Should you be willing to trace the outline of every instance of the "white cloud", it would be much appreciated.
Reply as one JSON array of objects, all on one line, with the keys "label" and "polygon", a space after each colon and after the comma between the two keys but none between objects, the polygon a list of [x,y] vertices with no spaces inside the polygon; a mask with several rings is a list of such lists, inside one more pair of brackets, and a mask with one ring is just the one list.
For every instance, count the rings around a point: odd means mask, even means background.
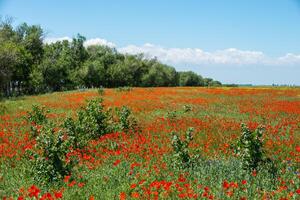
[{"label": "white cloud", "polygon": [[110,42],[107,41],[107,40],[99,38],[95,38],[87,40],[86,40],[84,44],[85,46],[100,45],[107,46],[113,48],[117,46],[114,43]]},{"label": "white cloud", "polygon": [[[107,46],[112,48],[117,46],[113,43],[101,38],[91,38],[93,39],[89,39],[84,42],[84,46],[86,47],[94,45],[102,45]],[[51,38],[46,38],[44,39],[44,43],[49,44],[54,43],[60,41],[66,40],[70,42],[72,41],[72,38],[65,36],[67,37]]]},{"label": "white cloud", "polygon": [[151,58],[156,57],[163,62],[173,64],[190,64],[199,65],[203,64],[224,65],[260,65],[275,66],[296,65],[300,65],[300,54],[298,55],[290,53],[280,57],[270,57],[260,51],[240,50],[235,48],[231,48],[210,52],[197,48],[165,48],[161,46],[147,43],[141,46],[131,45],[117,49],[123,53],[134,54],[138,54],[143,53],[146,57]]},{"label": "white cloud", "polygon": [[284,64],[300,64],[300,54],[298,55],[290,53],[285,54],[287,55],[278,58],[278,62]]},{"label": "white cloud", "polygon": [[163,62],[175,64],[214,64],[239,65],[264,64],[270,62],[263,52],[257,51],[246,51],[233,48],[223,49],[225,50],[219,50],[212,52],[207,52],[201,49],[197,48],[166,48],[148,43],[144,45],[140,46],[131,45],[118,49],[121,53],[135,54],[142,53],[149,58],[156,57]]}]

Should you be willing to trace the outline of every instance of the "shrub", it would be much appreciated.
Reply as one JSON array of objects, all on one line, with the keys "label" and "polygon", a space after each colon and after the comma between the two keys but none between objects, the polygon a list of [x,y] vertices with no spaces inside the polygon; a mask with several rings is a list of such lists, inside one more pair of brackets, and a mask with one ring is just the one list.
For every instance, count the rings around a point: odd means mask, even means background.
[{"label": "shrub", "polygon": [[[29,154],[31,158],[32,167],[31,171],[37,181],[44,183],[52,182],[60,180],[66,175],[73,174],[77,161],[76,157],[71,157],[68,155],[75,155],[85,149],[91,139],[95,139],[114,130],[121,130],[126,131],[133,130],[136,126],[136,122],[132,116],[130,109],[124,106],[116,111],[120,120],[117,122],[113,120],[112,109],[105,111],[102,103],[103,99],[94,99],[87,102],[87,105],[79,110],[77,114],[77,119],[66,118],[61,126],[50,122],[47,118],[45,108],[34,106],[32,111],[28,113],[28,121],[32,122],[32,134],[36,136],[36,145],[34,150],[29,150]],[[112,148],[117,148],[116,144],[112,144]],[[39,125],[38,129],[35,125]]]},{"label": "shrub", "polygon": [[77,113],[78,117],[77,128],[82,134],[86,134],[88,135],[84,137],[87,139],[95,139],[109,132],[108,127],[108,121],[107,123],[108,118],[108,114],[104,111],[104,108],[102,104],[103,100],[101,99],[93,99],[95,100],[90,100],[85,108],[83,108]]},{"label": "shrub", "polygon": [[103,96],[105,93],[105,91],[103,87],[102,86],[98,88],[97,91],[100,96]]},{"label": "shrub", "polygon": [[185,113],[192,111],[192,106],[190,105],[185,105],[184,104],[183,109]]},{"label": "shrub", "polygon": [[49,111],[50,110],[46,110],[45,107],[41,107],[37,105],[33,105],[32,107],[32,111],[28,112],[27,113],[27,118],[26,118],[29,123],[30,121],[31,126],[30,127],[31,131],[31,135],[32,137],[36,137],[38,134],[38,133],[40,126],[48,122],[46,115]]},{"label": "shrub", "polygon": [[55,129],[55,124],[49,123],[42,127],[39,134],[36,139],[35,151],[29,150],[30,160],[32,165],[31,170],[35,180],[38,182],[45,184],[60,180],[65,176],[70,174],[76,164],[76,160],[72,157],[73,158],[67,158],[67,154],[71,152],[70,143],[64,133],[60,130],[56,132]]},{"label": "shrub", "polygon": [[165,118],[171,120],[169,121],[174,121],[177,117],[177,112],[175,111],[168,111],[165,116]]},{"label": "shrub", "polygon": [[115,90],[118,92],[129,92],[133,90],[133,88],[128,86],[123,86],[125,87],[119,87]]},{"label": "shrub", "polygon": [[5,105],[1,104],[0,105],[0,115],[2,115],[6,113],[7,111],[7,107]]},{"label": "shrub", "polygon": [[82,132],[78,125],[76,121],[69,117],[68,118],[67,117],[62,125],[62,127],[64,131],[68,137],[69,143],[70,141],[70,146],[74,149],[84,149],[86,146],[89,140],[89,139],[87,136],[89,135],[84,132]]},{"label": "shrub", "polygon": [[120,131],[130,132],[128,131],[132,130],[133,131],[137,129],[137,122],[135,118],[131,115],[131,111],[128,107],[124,106],[122,106],[121,109],[117,108],[116,107],[116,112],[118,116],[119,120],[119,122],[118,127]]},{"label": "shrub", "polygon": [[245,124],[242,124],[241,127],[242,132],[240,137],[238,141],[235,145],[235,153],[241,158],[243,167],[246,170],[250,170],[250,171],[258,169],[258,167],[265,163],[268,159],[265,154],[265,152],[263,148],[263,133],[265,129],[261,126],[260,126],[252,132]]},{"label": "shrub", "polygon": [[174,153],[173,156],[173,161],[172,163],[175,168],[179,168],[182,169],[190,167],[192,163],[192,159],[189,153],[189,151],[188,147],[193,138],[192,134],[194,130],[193,128],[189,128],[186,132],[185,140],[183,142],[180,138],[175,132],[172,132],[172,145]]}]

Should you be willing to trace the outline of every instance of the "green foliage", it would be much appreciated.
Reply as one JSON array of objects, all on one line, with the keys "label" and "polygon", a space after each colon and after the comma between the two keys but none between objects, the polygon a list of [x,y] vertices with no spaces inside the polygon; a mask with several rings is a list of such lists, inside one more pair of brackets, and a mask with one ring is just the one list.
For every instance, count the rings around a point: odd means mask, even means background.
[{"label": "green foliage", "polygon": [[185,113],[192,111],[192,106],[190,105],[185,105],[184,104],[183,109]]},{"label": "green foliage", "polygon": [[0,104],[0,115],[2,115],[6,113],[7,112],[7,108],[4,104]]},{"label": "green foliage", "polygon": [[244,124],[242,124],[241,127],[242,132],[240,137],[238,141],[235,146],[235,151],[237,155],[241,158],[243,167],[246,170],[251,170],[249,171],[256,170],[261,165],[265,162],[266,158],[265,152],[263,148],[263,136],[264,128],[260,125],[256,130],[252,131]]},{"label": "green foliage", "polygon": [[77,129],[84,134],[89,135],[86,137],[90,139],[94,139],[98,138],[103,135],[110,132],[108,121],[108,113],[104,111],[104,108],[102,104],[103,100],[101,99],[93,99],[88,102],[86,107],[79,110],[77,114],[78,118],[77,124],[78,123]]},{"label": "green foliage", "polygon": [[174,68],[167,65],[164,65],[156,61],[154,61],[154,65],[153,63],[149,68],[149,70],[142,78],[142,86],[150,87],[151,86],[176,86],[178,82],[178,77],[177,73]]},{"label": "green foliage", "polygon": [[168,111],[165,116],[165,118],[171,121],[174,121],[177,117],[177,112],[175,111]]},{"label": "green foliage", "polygon": [[133,88],[132,87],[124,86],[125,87],[120,87],[116,88],[116,91],[119,92],[129,92],[133,90]]},{"label": "green foliage", "polygon": [[174,67],[163,64],[156,59],[146,59],[142,54],[136,55],[128,55],[119,53],[116,49],[105,46],[94,45],[86,48],[84,45],[85,37],[79,34],[70,41],[66,40],[48,44],[43,44],[44,33],[42,27],[35,25],[29,25],[24,23],[14,28],[11,20],[0,21],[0,95],[8,97],[18,95],[42,93],[56,91],[61,91],[79,88],[92,88],[101,86],[108,87],[121,87],[128,86],[133,87],[182,86],[218,86],[222,83],[209,79],[204,79],[200,76],[192,72],[177,72]]},{"label": "green foliage", "polygon": [[88,134],[87,133],[82,131],[78,125],[78,122],[69,117],[65,119],[63,125],[62,123],[62,128],[68,137],[69,142],[71,147],[76,150],[85,149],[90,139]]},{"label": "green foliage", "polygon": [[119,122],[118,126],[120,131],[124,131],[126,132],[133,131],[137,129],[137,123],[136,119],[132,116],[131,110],[127,107],[126,106],[122,106],[121,109],[116,109],[118,117],[119,117]]},{"label": "green foliage", "polygon": [[103,87],[101,85],[97,90],[98,94],[101,96],[103,96],[105,93],[105,91]]},{"label": "green foliage", "polygon": [[172,142],[173,152],[174,150],[172,165],[176,168],[182,169],[190,167],[192,164],[192,157],[190,156],[188,147],[190,143],[193,139],[193,135],[192,134],[194,130],[193,128],[190,128],[186,131],[185,140],[181,140],[179,136],[174,132],[172,132]]},{"label": "green foliage", "polygon": [[49,121],[48,120],[46,116],[46,115],[49,111],[48,109],[47,111],[45,107],[41,107],[37,105],[33,105],[32,107],[32,111],[28,112],[27,113],[27,121],[31,123],[30,130],[31,128],[31,135],[32,137],[36,137],[38,134],[39,129],[41,125],[45,124]]},{"label": "green foliage", "polygon": [[76,80],[76,79],[80,79],[76,81],[79,82],[79,85],[83,85],[87,87],[98,87],[105,84],[106,80],[106,76],[107,76],[106,72],[105,67],[101,61],[97,60],[87,60],[83,65],[78,71],[76,74],[77,77],[73,78]]},{"label": "green foliage", "polygon": [[28,150],[28,155],[30,156],[31,166],[31,172],[37,182],[39,182],[43,184],[47,184],[61,180],[65,176],[70,174],[75,166],[77,161],[76,161],[75,157],[69,157],[68,155],[71,150],[70,146],[71,144],[67,137],[66,137],[62,131],[55,132],[55,125],[51,123],[46,123],[41,129],[39,134],[36,139],[35,151]]},{"label": "green foliage", "polygon": [[212,87],[210,86],[215,87],[220,86],[223,84],[221,82],[213,80],[212,78],[205,78],[203,79],[204,83],[204,86],[207,86]]},{"label": "green foliage", "polygon": [[187,71],[189,72],[179,72],[179,86],[202,86],[204,85],[204,81],[202,77],[203,76],[198,75],[195,73],[191,71]]}]

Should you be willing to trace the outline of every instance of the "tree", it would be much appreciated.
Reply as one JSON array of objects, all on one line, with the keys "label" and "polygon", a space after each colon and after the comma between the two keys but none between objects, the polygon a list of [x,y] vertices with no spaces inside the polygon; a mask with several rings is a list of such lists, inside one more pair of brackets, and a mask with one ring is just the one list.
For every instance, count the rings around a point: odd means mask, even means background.
[{"label": "tree", "polygon": [[[70,72],[71,68],[74,64],[71,53],[70,46],[68,41],[63,41],[61,42],[57,42],[53,44],[47,45],[44,47],[45,52],[44,57],[41,63],[37,67],[37,69],[32,72],[31,78],[41,77],[37,74],[41,74],[42,78],[39,79],[44,82],[39,84],[47,86],[43,89],[46,91],[59,91],[72,88],[72,82],[70,79]],[[31,82],[35,82],[37,80],[31,80]]]},{"label": "tree", "polygon": [[182,86],[203,86],[204,84],[203,78],[195,73],[191,71],[186,71],[188,72],[180,72],[179,75],[180,76],[179,81],[179,85]]},{"label": "tree", "polygon": [[15,66],[19,63],[19,51],[16,45],[11,42],[5,42],[0,45],[0,93],[0,97],[1,95],[1,93],[7,93],[2,95],[8,95],[9,91],[10,91],[10,87],[9,83],[10,83]]},{"label": "tree", "polygon": [[106,72],[103,63],[97,60],[89,60],[85,62],[76,75],[79,82],[78,85],[83,85],[87,87],[99,87],[105,84]]},{"label": "tree", "polygon": [[149,70],[142,78],[142,85],[145,86],[149,87],[150,86],[176,86],[177,84],[178,77],[176,72],[175,69],[166,65],[164,65],[158,62],[157,62],[151,66]]},{"label": "tree", "polygon": [[115,48],[111,48],[107,46],[95,45],[87,47],[83,46],[86,38],[79,34],[70,41],[65,40],[49,44],[43,44],[44,33],[42,28],[37,25],[29,25],[25,23],[21,24],[14,29],[11,18],[7,18],[4,20],[0,20],[0,94],[8,96],[25,94],[42,93],[52,91],[59,91],[73,89],[80,87],[97,87],[101,86],[108,87],[131,86],[144,86],[149,87],[162,86],[166,87],[171,86],[219,86],[221,83],[210,78],[205,79],[193,72],[177,72],[174,67],[159,62],[156,58],[152,59],[146,59],[143,54],[135,55],[121,54]]}]

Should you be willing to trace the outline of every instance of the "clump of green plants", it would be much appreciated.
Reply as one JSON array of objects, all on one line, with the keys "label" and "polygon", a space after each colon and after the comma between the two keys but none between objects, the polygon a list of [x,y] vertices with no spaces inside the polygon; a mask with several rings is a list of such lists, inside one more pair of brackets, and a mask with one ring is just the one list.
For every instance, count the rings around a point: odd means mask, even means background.
[{"label": "clump of green plants", "polygon": [[52,123],[46,123],[40,130],[40,134],[36,138],[36,144],[34,150],[28,150],[27,154],[29,155],[31,166],[31,173],[36,181],[42,184],[47,184],[61,180],[65,176],[70,174],[75,170],[73,170],[76,165],[77,161],[76,157],[68,156],[72,152],[71,144],[64,132],[60,130],[56,131],[56,126]]},{"label": "clump of green plants", "polygon": [[116,112],[119,119],[118,125],[118,129],[119,131],[123,131],[127,132],[136,130],[138,127],[136,119],[133,116],[131,111],[128,107],[124,106],[120,107],[122,108],[116,108]]},{"label": "clump of green plants", "polygon": [[170,120],[171,121],[175,121],[175,120],[177,117],[177,112],[175,111],[168,111],[165,116],[165,118]]},{"label": "clump of green plants", "polygon": [[[31,130],[36,139],[36,143],[35,147],[27,152],[29,156],[32,166],[30,171],[34,176],[37,181],[44,184],[54,182],[60,180],[65,176],[76,172],[77,162],[77,157],[72,155],[76,155],[75,152],[79,153],[86,148],[90,140],[98,138],[108,133],[115,131],[128,131],[132,130],[137,126],[136,122],[131,114],[131,110],[124,106],[120,109],[117,109],[117,114],[118,120],[114,121],[114,117],[111,109],[104,110],[103,101],[102,99],[95,99],[88,101],[86,106],[81,108],[77,113],[77,118],[75,119],[69,117],[64,120],[62,124],[56,124],[50,121],[46,116],[47,110],[43,107],[33,106],[32,111],[28,112],[28,121],[30,121],[32,125]],[[114,144],[112,148],[118,148]]]},{"label": "clump of green plants", "polygon": [[183,108],[184,113],[186,113],[192,111],[192,106],[190,105],[184,105]]},{"label": "clump of green plants", "polygon": [[120,87],[116,88],[116,91],[119,92],[129,92],[133,90],[133,88],[128,86],[123,86],[125,87]]},{"label": "clump of green plants", "polygon": [[2,115],[6,113],[7,111],[7,107],[5,105],[1,104],[0,105],[0,115]]},{"label": "clump of green plants", "polygon": [[48,120],[46,116],[47,113],[49,113],[49,110],[45,110],[47,109],[45,107],[41,107],[37,105],[33,105],[32,107],[32,111],[27,112],[27,120],[31,125],[30,127],[31,131],[31,135],[32,137],[36,137],[38,134],[40,126],[48,122]]},{"label": "clump of green plants", "polygon": [[95,139],[109,132],[107,119],[108,115],[106,111],[105,113],[104,107],[102,103],[104,99],[95,99],[88,101],[88,102],[85,108],[80,108],[82,109],[77,112],[78,120],[76,121],[78,128],[82,132],[89,135],[88,138],[93,139]]},{"label": "clump of green plants", "polygon": [[192,166],[192,159],[193,159],[190,155],[188,146],[193,139],[193,135],[194,128],[188,128],[185,135],[185,140],[181,140],[179,135],[175,132],[172,132],[172,140],[173,154],[173,158],[172,163],[175,168],[184,169]]},{"label": "clump of green plants", "polygon": [[241,130],[242,132],[240,137],[236,144],[234,145],[234,149],[236,154],[241,160],[243,169],[246,170],[250,171],[257,170],[264,168],[268,168],[269,171],[275,174],[276,173],[276,169],[275,162],[273,161],[267,156],[263,146],[264,145],[263,138],[263,134],[265,130],[266,129],[262,126],[257,127],[254,131],[251,131],[245,124],[241,124]]},{"label": "clump of green plants", "polygon": [[98,94],[101,96],[103,96],[105,93],[105,91],[103,87],[101,85],[97,90]]}]

